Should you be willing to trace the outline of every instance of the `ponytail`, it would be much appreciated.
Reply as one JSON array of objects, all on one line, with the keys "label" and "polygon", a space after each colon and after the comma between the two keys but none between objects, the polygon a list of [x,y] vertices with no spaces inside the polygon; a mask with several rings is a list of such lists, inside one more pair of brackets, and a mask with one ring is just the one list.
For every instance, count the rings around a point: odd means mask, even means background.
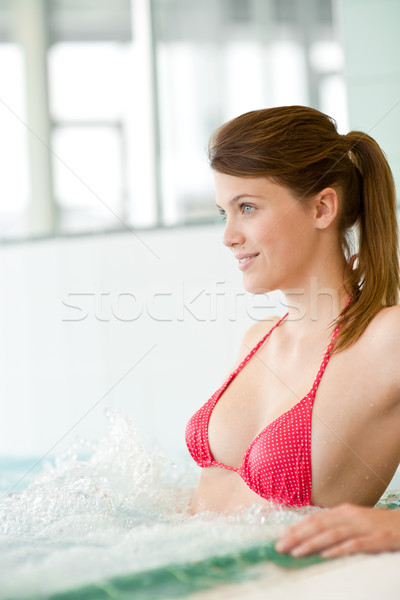
[{"label": "ponytail", "polygon": [[[349,292],[354,300],[346,306],[339,319],[341,329],[335,344],[336,352],[353,344],[363,332],[381,308],[397,304],[400,281],[398,253],[398,236],[396,214],[396,197],[393,177],[385,155],[375,140],[361,132],[352,131],[344,137],[349,145],[348,154],[361,181],[360,190],[360,200],[356,224],[358,228],[358,254],[355,268],[351,270],[348,280]],[[354,201],[352,198],[344,198],[345,203],[351,207]]]}]

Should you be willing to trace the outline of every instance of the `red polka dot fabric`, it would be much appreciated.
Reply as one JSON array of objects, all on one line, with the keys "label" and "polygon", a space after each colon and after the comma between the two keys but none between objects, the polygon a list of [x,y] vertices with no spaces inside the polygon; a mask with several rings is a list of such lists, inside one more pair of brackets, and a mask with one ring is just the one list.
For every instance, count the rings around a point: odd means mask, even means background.
[{"label": "red polka dot fabric", "polygon": [[189,421],[186,428],[186,441],[189,452],[200,467],[215,466],[237,472],[251,489],[266,500],[291,506],[302,506],[311,504],[312,475],[311,470],[311,421],[313,404],[320,381],[330,357],[339,327],[334,332],[312,387],[308,394],[295,405],[263,429],[252,442],[247,450],[239,468],[234,467],[215,461],[209,448],[208,427],[210,416],[214,407],[225,390],[231,382],[257,351],[273,331],[287,316],[287,313],[280,319],[252,350],[208,401]]}]

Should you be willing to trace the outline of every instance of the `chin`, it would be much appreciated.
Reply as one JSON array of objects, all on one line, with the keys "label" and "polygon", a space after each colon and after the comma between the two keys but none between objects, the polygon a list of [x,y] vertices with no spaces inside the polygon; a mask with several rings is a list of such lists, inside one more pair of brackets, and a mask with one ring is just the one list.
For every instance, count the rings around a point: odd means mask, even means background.
[{"label": "chin", "polygon": [[247,281],[243,280],[243,286],[246,291],[253,294],[263,294],[271,292],[275,290],[277,288],[274,288],[265,284],[265,282]]}]

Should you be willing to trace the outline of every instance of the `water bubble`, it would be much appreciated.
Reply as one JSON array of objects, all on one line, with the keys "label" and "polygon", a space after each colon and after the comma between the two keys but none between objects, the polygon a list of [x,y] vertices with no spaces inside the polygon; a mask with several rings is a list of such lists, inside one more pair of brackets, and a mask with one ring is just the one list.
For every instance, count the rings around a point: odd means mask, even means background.
[{"label": "water bubble", "polygon": [[181,466],[173,465],[158,451],[149,451],[142,444],[134,422],[113,411],[107,411],[108,433],[96,443],[84,444],[85,457],[81,458],[81,448],[76,445],[37,475],[30,486],[21,492],[10,494],[0,501],[0,532],[8,536],[0,548],[0,563],[7,579],[1,582],[0,598],[49,595],[98,580],[110,578],[117,574],[139,572],[151,568],[186,562],[189,556],[194,561],[220,554],[236,552],[277,537],[282,528],[307,513],[315,511],[314,507],[290,510],[273,507],[268,511],[257,505],[231,517],[216,515],[190,515],[188,510],[191,496],[198,477],[198,469],[191,461]]}]

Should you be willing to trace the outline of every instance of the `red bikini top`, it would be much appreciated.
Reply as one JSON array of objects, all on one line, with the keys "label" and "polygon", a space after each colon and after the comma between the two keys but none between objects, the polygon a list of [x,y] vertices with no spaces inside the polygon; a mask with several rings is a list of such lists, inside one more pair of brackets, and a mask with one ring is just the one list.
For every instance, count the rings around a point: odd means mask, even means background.
[{"label": "red bikini top", "polygon": [[312,483],[311,462],[311,421],[313,404],[318,387],[332,351],[335,339],[339,330],[339,326],[335,329],[311,389],[308,394],[291,408],[265,427],[250,444],[238,469],[214,460],[210,450],[208,438],[208,425],[211,414],[220,397],[231,382],[264,343],[276,327],[286,318],[287,314],[280,319],[249,353],[223,384],[189,421],[186,428],[186,443],[190,453],[198,465],[202,467],[214,466],[235,471],[245,481],[249,488],[266,500],[293,506],[302,506],[311,504],[311,487]]}]

